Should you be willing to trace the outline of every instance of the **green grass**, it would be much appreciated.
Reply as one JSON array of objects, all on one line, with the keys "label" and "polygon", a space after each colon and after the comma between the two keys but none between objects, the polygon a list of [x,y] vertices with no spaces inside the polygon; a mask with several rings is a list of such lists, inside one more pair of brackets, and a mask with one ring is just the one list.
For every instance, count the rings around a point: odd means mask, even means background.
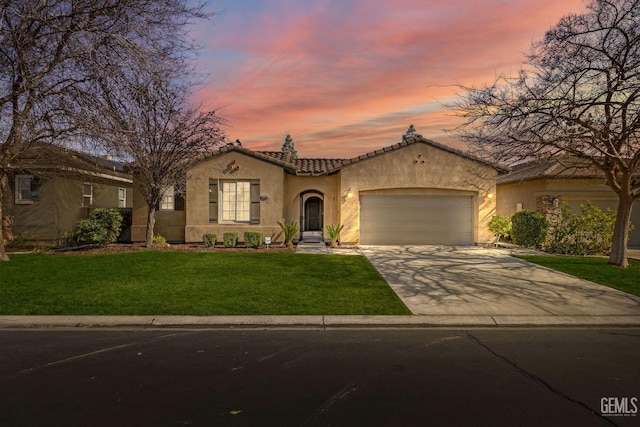
[{"label": "green grass", "polygon": [[640,296],[640,262],[633,260],[629,260],[629,268],[625,269],[607,264],[607,258],[591,257],[545,256],[518,256],[518,258],[575,276]]},{"label": "green grass", "polygon": [[9,263],[0,263],[0,315],[284,315],[319,314],[386,315],[411,314],[365,257],[355,256],[299,254],[289,253],[237,253],[141,251],[140,252],[100,255],[60,256],[42,254],[12,255]]}]

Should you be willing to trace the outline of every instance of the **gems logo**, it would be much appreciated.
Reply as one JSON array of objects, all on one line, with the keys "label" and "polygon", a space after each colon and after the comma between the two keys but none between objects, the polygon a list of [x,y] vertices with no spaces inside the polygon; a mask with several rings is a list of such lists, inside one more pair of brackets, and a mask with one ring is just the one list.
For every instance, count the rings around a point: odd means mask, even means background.
[{"label": "gems logo", "polygon": [[638,412],[638,397],[602,397],[600,402],[601,410],[601,414],[605,416],[636,416]]}]

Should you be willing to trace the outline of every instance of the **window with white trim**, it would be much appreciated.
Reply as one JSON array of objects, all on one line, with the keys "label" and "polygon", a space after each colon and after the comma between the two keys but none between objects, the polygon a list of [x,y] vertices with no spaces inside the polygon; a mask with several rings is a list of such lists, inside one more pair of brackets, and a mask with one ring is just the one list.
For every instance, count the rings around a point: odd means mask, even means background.
[{"label": "window with white trim", "polygon": [[17,175],[15,179],[15,204],[29,204],[33,203],[33,175]]},{"label": "window with white trim", "polygon": [[175,190],[174,186],[170,186],[165,189],[159,207],[161,211],[173,211],[175,208]]},{"label": "window with white trim", "polygon": [[84,185],[83,183],[83,202],[82,206],[85,207],[92,207],[93,203],[93,188],[92,184],[85,183]]},{"label": "window with white trim", "polygon": [[251,204],[251,181],[221,181],[221,205],[222,221],[229,222],[250,222]]},{"label": "window with white trim", "polygon": [[118,191],[118,207],[121,208],[126,208],[126,189],[124,188],[119,188]]}]

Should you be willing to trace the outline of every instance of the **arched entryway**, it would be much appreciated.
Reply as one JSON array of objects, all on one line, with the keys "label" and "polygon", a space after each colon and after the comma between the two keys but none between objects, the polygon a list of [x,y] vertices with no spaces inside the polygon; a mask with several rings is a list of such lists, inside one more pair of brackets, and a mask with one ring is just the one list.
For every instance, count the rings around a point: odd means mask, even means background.
[{"label": "arched entryway", "polygon": [[310,191],[299,194],[301,203],[300,210],[301,216],[300,221],[302,236],[301,235],[302,240],[308,240],[312,239],[317,240],[322,240],[323,236],[324,216],[324,196],[322,193],[315,191]]}]

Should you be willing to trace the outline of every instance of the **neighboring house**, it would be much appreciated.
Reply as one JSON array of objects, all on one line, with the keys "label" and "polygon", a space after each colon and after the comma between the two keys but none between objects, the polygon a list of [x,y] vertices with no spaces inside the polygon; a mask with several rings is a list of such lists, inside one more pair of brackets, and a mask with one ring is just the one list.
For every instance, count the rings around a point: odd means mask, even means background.
[{"label": "neighboring house", "polygon": [[[341,243],[380,244],[430,244],[467,245],[486,242],[492,238],[487,226],[495,211],[496,176],[502,169],[456,150],[417,136],[394,145],[351,159],[291,159],[289,153],[253,151],[230,143],[188,170],[184,203],[176,203],[175,194],[168,193],[165,204],[156,215],[155,232],[172,241],[201,242],[205,233],[216,234],[220,242],[224,232],[232,231],[239,232],[241,241],[244,231],[259,231],[281,242],[279,220],[296,220],[300,226],[299,239],[324,238],[325,225],[341,223],[345,226],[341,234]],[[136,191],[134,201],[132,241],[144,241],[146,226],[146,206]]]},{"label": "neighboring house", "polygon": [[92,208],[132,208],[132,177],[125,171],[122,163],[59,147],[46,144],[42,144],[33,148],[20,159],[21,170],[16,170],[9,178],[8,186],[3,193],[3,215],[10,218],[11,227],[10,231],[13,236],[55,245],[69,236],[74,224],[80,219],[86,217]]},{"label": "neighboring house", "polygon": [[[616,211],[618,202],[617,196],[610,187],[606,185],[604,174],[596,168],[589,167],[575,159],[565,157],[552,161],[547,160],[530,162],[514,166],[508,174],[501,175],[497,181],[497,214],[503,216],[510,216],[518,210],[529,210],[538,211],[552,218],[560,212],[562,202],[567,202],[573,211],[580,212],[580,205],[590,201],[602,209],[610,208]],[[631,221],[634,227],[629,236],[629,247],[640,247],[640,201],[636,201],[633,206]]]}]

